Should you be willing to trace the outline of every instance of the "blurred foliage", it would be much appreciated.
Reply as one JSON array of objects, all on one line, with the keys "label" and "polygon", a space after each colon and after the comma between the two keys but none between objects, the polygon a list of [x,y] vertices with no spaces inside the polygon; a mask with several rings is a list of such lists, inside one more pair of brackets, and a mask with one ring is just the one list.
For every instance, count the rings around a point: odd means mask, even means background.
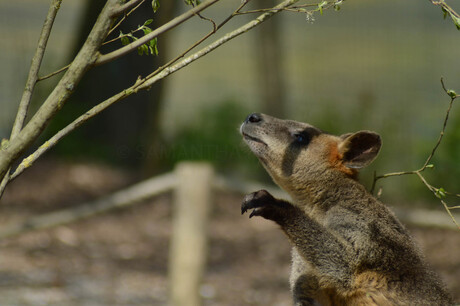
[{"label": "blurred foliage", "polygon": [[250,177],[261,178],[266,177],[256,158],[245,145],[239,132],[239,127],[250,111],[240,103],[231,100],[228,100],[206,107],[201,110],[197,120],[193,120],[190,124],[183,126],[176,134],[166,141],[164,141],[164,145],[156,148],[156,152],[150,152],[150,154],[160,154],[161,164],[166,168],[171,168],[178,162],[182,160],[209,161],[214,164],[218,171],[230,173],[237,173],[240,175],[249,175]]},{"label": "blurred foliage", "polygon": [[[53,149],[50,154],[57,156],[60,158],[72,160],[79,159],[89,160],[111,164],[118,164],[120,161],[119,156],[115,153],[112,147],[95,139],[88,137],[87,133],[84,129],[78,128],[69,135],[61,140]],[[43,140],[48,139],[58,131],[71,122],[73,118],[72,113],[80,111],[83,114],[85,110],[83,105],[76,103],[71,106],[69,111],[58,114],[45,130],[43,136],[42,135]],[[67,104],[63,107],[66,108]],[[93,120],[98,120],[97,118]]]}]

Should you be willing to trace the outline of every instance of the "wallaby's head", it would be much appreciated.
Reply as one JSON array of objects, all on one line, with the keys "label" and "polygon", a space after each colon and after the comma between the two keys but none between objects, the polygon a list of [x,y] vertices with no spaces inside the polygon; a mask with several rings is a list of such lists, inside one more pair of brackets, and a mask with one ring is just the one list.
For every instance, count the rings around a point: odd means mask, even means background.
[{"label": "wallaby's head", "polygon": [[328,134],[309,124],[288,120],[282,120],[263,114],[253,113],[247,117],[241,126],[240,131],[245,141],[251,150],[256,155],[277,184],[295,197],[300,188],[304,188],[312,182],[317,181],[321,182],[342,177],[349,177],[356,178],[358,170],[368,165],[376,158],[381,146],[380,136],[374,132],[364,131],[336,136]]}]

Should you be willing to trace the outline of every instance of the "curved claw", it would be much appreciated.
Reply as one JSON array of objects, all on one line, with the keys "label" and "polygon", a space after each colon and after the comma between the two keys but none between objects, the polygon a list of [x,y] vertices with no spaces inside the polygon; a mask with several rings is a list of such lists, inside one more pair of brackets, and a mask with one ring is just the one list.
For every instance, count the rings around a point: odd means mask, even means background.
[{"label": "curved claw", "polygon": [[257,203],[255,196],[256,193],[252,193],[250,194],[245,196],[241,207],[241,214],[243,214],[249,210],[249,209],[259,207],[261,203]]},{"label": "curved claw", "polygon": [[251,213],[250,212],[249,218],[251,218],[255,216],[259,216],[260,214],[260,209],[255,208]]}]

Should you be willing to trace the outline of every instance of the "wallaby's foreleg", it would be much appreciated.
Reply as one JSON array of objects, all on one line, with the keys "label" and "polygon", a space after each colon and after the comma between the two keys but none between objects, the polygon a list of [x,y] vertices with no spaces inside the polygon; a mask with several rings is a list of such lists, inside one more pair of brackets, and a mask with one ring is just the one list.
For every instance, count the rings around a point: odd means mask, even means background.
[{"label": "wallaby's foreleg", "polygon": [[261,190],[245,196],[241,209],[243,214],[250,209],[255,209],[251,212],[250,217],[259,216],[275,222],[280,225],[301,256],[314,267],[318,270],[318,274],[324,277],[322,281],[328,282],[336,288],[344,289],[345,291],[350,289],[352,273],[346,254],[346,247],[326,229],[315,221],[306,215],[302,210],[286,201],[274,198],[271,194],[264,190]]}]

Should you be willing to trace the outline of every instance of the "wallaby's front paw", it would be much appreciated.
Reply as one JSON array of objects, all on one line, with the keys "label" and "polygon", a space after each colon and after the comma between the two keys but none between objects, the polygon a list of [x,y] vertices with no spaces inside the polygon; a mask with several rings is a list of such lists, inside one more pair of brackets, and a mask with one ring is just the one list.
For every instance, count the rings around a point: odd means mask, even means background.
[{"label": "wallaby's front paw", "polygon": [[259,191],[246,195],[244,199],[241,208],[242,215],[250,209],[253,209],[249,216],[251,218],[254,216],[260,216],[266,219],[272,220],[276,222],[280,221],[284,211],[290,204],[284,201],[276,199],[269,193],[265,190],[259,190]]},{"label": "wallaby's front paw", "polygon": [[247,195],[246,195],[243,201],[241,208],[241,213],[243,214],[249,210],[250,209],[254,209],[251,213],[249,217],[251,218],[255,215],[257,215],[256,213],[261,207],[272,204],[271,203],[271,202],[275,202],[276,200],[272,195],[265,190],[260,190]]}]

